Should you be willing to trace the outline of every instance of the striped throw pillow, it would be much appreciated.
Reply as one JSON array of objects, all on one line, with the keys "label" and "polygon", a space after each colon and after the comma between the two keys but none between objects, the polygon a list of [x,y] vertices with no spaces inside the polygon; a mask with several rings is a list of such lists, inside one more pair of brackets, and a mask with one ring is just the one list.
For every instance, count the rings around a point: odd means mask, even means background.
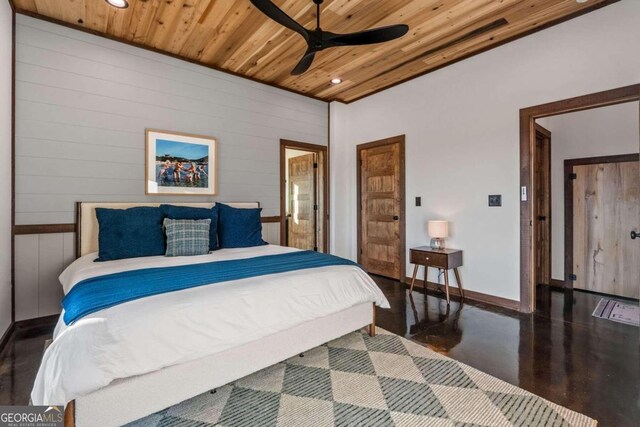
[{"label": "striped throw pillow", "polygon": [[193,220],[173,220],[166,217],[163,222],[167,240],[167,244],[165,256],[169,257],[180,256],[188,256],[201,255],[209,253],[209,236],[211,219]]}]

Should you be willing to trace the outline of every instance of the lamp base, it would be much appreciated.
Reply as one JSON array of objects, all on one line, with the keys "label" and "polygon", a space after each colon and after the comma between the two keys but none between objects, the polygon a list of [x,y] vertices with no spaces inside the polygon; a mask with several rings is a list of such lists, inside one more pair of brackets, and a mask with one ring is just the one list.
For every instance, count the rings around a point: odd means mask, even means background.
[{"label": "lamp base", "polygon": [[430,244],[431,248],[434,249],[438,250],[445,249],[445,242],[444,238],[432,238]]}]

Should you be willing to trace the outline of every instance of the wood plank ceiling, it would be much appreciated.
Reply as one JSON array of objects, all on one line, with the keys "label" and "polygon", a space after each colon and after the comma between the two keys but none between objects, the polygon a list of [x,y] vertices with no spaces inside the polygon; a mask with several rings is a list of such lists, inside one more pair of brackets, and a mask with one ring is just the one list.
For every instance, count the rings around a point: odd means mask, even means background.
[{"label": "wood plank ceiling", "polygon": [[[305,42],[299,35],[273,22],[253,7],[248,0],[129,0],[130,6],[126,9],[113,8],[103,0],[12,0],[17,12],[64,23],[126,42],[162,51],[188,60],[325,100],[353,101],[393,85],[460,60],[531,32],[611,3],[616,0],[589,0],[584,3],[567,0],[325,0],[322,9],[322,29],[338,33],[351,32],[390,24],[403,23],[410,25],[409,33],[396,41],[370,46],[333,48],[319,53],[310,70],[300,76],[291,76],[290,72],[305,51]],[[311,0],[274,0],[279,7],[307,28],[315,28],[315,6]],[[331,85],[330,80],[336,77],[343,79],[341,84]]]}]

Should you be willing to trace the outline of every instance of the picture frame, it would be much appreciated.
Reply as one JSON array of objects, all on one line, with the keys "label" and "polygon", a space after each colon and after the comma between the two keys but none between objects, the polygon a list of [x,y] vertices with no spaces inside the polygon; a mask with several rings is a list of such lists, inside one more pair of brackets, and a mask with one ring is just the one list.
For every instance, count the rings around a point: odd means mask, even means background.
[{"label": "picture frame", "polygon": [[192,195],[215,196],[217,192],[217,146],[218,142],[214,137],[153,129],[145,129],[146,148],[145,181],[145,195]]}]

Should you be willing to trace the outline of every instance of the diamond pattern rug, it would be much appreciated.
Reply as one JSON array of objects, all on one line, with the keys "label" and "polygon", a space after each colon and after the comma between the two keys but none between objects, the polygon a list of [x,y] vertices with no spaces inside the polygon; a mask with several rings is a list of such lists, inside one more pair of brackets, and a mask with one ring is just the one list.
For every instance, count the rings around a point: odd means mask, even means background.
[{"label": "diamond pattern rug", "polygon": [[135,422],[130,426],[216,426],[235,427],[416,426],[539,426],[570,427],[595,426],[597,421],[553,403],[396,335],[378,328],[378,335],[372,338],[362,331],[352,333],[217,389],[203,394]]}]

